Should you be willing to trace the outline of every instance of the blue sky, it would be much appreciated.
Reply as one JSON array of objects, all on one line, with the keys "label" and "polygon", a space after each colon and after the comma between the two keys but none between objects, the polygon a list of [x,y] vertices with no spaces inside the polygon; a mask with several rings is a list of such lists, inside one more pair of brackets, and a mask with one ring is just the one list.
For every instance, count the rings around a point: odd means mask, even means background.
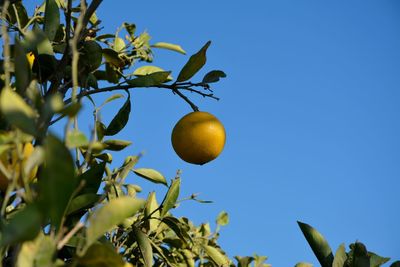
[{"label": "blue sky", "polygon": [[[400,3],[394,0],[316,1],[225,1],[158,1],[144,2],[121,0],[117,1],[104,1],[98,13],[107,31],[113,31],[124,21],[136,23],[138,31],[147,30],[153,37],[154,42],[164,41],[180,44],[190,54],[194,53],[208,40],[214,41],[208,52],[208,63],[197,77],[198,81],[208,70],[223,69],[229,77],[214,85],[215,94],[221,98],[219,102],[190,95],[200,109],[214,114],[224,123],[227,133],[227,143],[224,151],[218,159],[204,166],[194,166],[181,161],[174,153],[170,143],[170,134],[176,121],[191,110],[187,104],[169,92],[155,89],[139,89],[132,92],[132,112],[128,126],[117,138],[133,140],[133,147],[113,157],[120,163],[126,155],[146,151],[138,166],[155,168],[169,178],[173,178],[177,169],[182,169],[182,197],[201,192],[200,198],[214,200],[213,204],[184,203],[175,211],[177,215],[189,217],[197,223],[212,221],[222,209],[230,214],[230,224],[222,229],[220,243],[230,256],[258,254],[267,255],[274,266],[291,266],[300,261],[317,262],[296,224],[298,219],[314,226],[324,234],[334,250],[343,242],[347,245],[357,240],[364,242],[370,250],[393,259],[400,259],[399,197],[400,157],[400,90]],[[153,64],[177,73],[189,57],[158,49]],[[165,189],[133,176],[127,181],[140,184],[146,190],[156,190],[161,201]],[[117,105],[111,105],[102,115],[108,122],[116,111]],[[91,123],[83,121],[80,126],[84,129]]]}]

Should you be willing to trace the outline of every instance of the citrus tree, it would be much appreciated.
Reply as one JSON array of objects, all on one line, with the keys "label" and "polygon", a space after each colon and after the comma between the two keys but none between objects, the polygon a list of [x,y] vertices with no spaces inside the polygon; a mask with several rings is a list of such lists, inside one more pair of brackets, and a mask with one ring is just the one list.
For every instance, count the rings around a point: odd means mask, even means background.
[{"label": "citrus tree", "polygon": [[[222,211],[216,219],[217,229],[212,230],[208,223],[194,225],[189,218],[173,216],[173,211],[182,198],[180,194],[180,171],[170,182],[159,172],[153,169],[135,167],[141,155],[130,155],[122,162],[113,162],[113,154],[131,145],[131,140],[120,140],[113,138],[127,125],[131,108],[130,89],[151,87],[169,91],[191,106],[193,112],[183,117],[172,130],[172,144],[178,156],[192,164],[204,164],[216,158],[222,150],[225,142],[225,131],[221,122],[213,115],[200,110],[186,93],[196,94],[208,99],[217,99],[209,85],[227,76],[220,70],[212,70],[199,80],[195,75],[206,63],[206,53],[211,43],[207,42],[191,57],[176,75],[151,63],[156,49],[166,49],[186,55],[181,46],[165,42],[151,43],[148,32],[137,33],[135,24],[125,21],[114,33],[103,33],[101,23],[95,13],[103,0],[82,1],[62,0],[48,0],[37,3],[35,10],[29,10],[21,0],[1,1],[1,21],[2,53],[0,68],[0,266],[64,266],[88,267],[103,266],[248,266],[267,267],[266,257],[256,255],[231,259],[218,244],[219,228],[229,222],[228,214]],[[333,258],[326,242],[315,238],[316,229],[301,223],[301,228],[322,266],[378,266],[388,260],[365,252],[363,258],[368,258],[368,265],[358,265],[356,248],[346,254],[342,246]],[[155,190],[142,199],[140,185],[126,183],[127,175],[135,175],[168,188],[159,204]],[[88,99],[93,107],[93,129],[89,135],[79,130],[77,113],[82,109],[82,99]],[[103,107],[116,99],[127,97],[109,124],[102,121],[100,114]],[[116,91],[99,104],[93,100],[92,95]],[[54,125],[65,129],[61,137],[51,132]],[[205,202],[192,195],[189,199],[199,202]],[[138,62],[145,63],[136,68]]]}]

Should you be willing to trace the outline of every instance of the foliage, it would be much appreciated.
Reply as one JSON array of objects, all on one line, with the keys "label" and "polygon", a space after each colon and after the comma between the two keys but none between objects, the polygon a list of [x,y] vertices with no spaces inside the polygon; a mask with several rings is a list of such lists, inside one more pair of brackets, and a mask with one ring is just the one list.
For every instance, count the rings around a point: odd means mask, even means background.
[{"label": "foliage", "polygon": [[[333,255],[331,248],[326,240],[321,233],[311,226],[301,222],[297,222],[306,239],[322,267],[378,267],[388,262],[390,258],[380,256],[367,250],[366,246],[362,243],[358,241],[349,245],[350,250],[346,252],[344,244],[341,244]],[[305,262],[301,262],[295,266],[313,266]],[[400,262],[396,261],[389,266],[393,267],[397,266]]]},{"label": "foliage", "polygon": [[[206,63],[206,52],[212,42],[207,42],[198,52],[193,54],[177,75],[151,64],[156,49],[167,49],[180,54],[187,54],[180,45],[162,42],[152,44],[148,32],[137,33],[135,24],[125,22],[113,33],[101,33],[101,22],[95,12],[103,0],[92,0],[89,5],[84,1],[60,0],[44,0],[31,13],[20,0],[1,1],[1,28],[3,55],[0,61],[0,176],[5,183],[0,195],[0,266],[44,267],[57,266],[91,267],[98,266],[243,266],[267,267],[265,256],[255,255],[230,259],[218,244],[219,229],[229,222],[228,213],[222,212],[216,219],[217,229],[212,231],[209,223],[195,225],[187,218],[174,216],[173,211],[182,200],[180,194],[181,179],[179,173],[169,182],[162,173],[150,168],[136,168],[141,155],[130,155],[122,163],[113,162],[112,154],[129,146],[132,141],[113,139],[127,125],[131,109],[130,90],[149,87],[170,91],[183,100],[196,112],[199,108],[184,94],[189,92],[210,99],[217,99],[209,85],[227,76],[220,70],[211,70],[198,82],[190,81]],[[124,94],[114,94],[99,105],[90,96],[118,90],[126,91],[126,100],[109,124],[101,120],[100,112],[103,107],[118,98],[123,98]],[[347,254],[342,247],[332,261],[340,267],[344,260],[349,267],[356,261],[367,259],[378,266],[384,259],[369,252],[365,254],[357,242]],[[139,197],[140,185],[126,183],[127,175],[136,175],[168,189],[160,204],[155,192],[149,192],[147,198]],[[82,107],[84,97],[93,103],[93,130],[89,137],[79,130],[77,116]],[[65,123],[65,131],[61,138],[51,133],[51,125]],[[35,144],[28,156],[24,152],[25,144]],[[208,203],[192,195],[189,199],[204,203]],[[317,246],[315,251],[327,252]],[[138,62],[142,63],[141,67],[135,67]]]}]

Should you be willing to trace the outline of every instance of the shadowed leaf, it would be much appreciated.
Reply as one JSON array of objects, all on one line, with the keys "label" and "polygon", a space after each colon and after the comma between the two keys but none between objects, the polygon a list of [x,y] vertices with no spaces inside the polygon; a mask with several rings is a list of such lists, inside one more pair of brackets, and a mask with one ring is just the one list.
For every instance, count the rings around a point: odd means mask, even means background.
[{"label": "shadowed leaf", "polygon": [[57,229],[67,208],[71,196],[77,185],[78,180],[75,174],[73,159],[69,151],[61,141],[52,135],[49,135],[46,139],[44,147],[45,155],[45,164],[39,182],[39,187],[41,191],[40,199],[41,209],[47,213],[53,226]]},{"label": "shadowed leaf", "polygon": [[58,27],[59,27],[60,23],[60,18],[59,9],[57,4],[55,0],[46,0],[45,14],[44,21],[44,31],[50,41],[53,41],[56,35]]},{"label": "shadowed leaf", "polygon": [[128,97],[126,101],[116,115],[112,120],[106,129],[104,135],[109,136],[110,136],[114,135],[118,133],[124,128],[127,123],[128,122],[131,109],[130,95],[128,95]]},{"label": "shadowed leaf", "polygon": [[149,87],[156,86],[168,81],[171,72],[169,71],[158,71],[160,72],[156,72],[146,75],[140,76],[137,78],[130,80],[127,81],[128,84],[134,87]]},{"label": "shadowed leaf", "polygon": [[306,239],[309,244],[322,267],[331,267],[333,262],[333,255],[331,249],[329,245],[323,236],[314,228],[307,224],[298,221],[298,224]]},{"label": "shadowed leaf", "polygon": [[223,71],[217,70],[213,70],[205,75],[202,81],[204,83],[212,83],[217,82],[221,79],[219,78],[225,78],[226,76],[226,75]]},{"label": "shadowed leaf", "polygon": [[144,266],[149,267],[153,266],[152,265],[152,261],[153,255],[151,244],[146,234],[142,232],[138,227],[133,226],[133,232],[135,239],[137,242],[144,261]]},{"label": "shadowed leaf", "polygon": [[6,224],[2,230],[1,242],[1,246],[6,246],[15,244],[21,242],[34,239],[40,231],[42,217],[40,211],[36,205],[32,204],[26,207],[20,211]]},{"label": "shadowed leaf", "polygon": [[177,82],[180,82],[188,80],[192,77],[203,67],[206,62],[206,52],[212,41],[208,41],[197,53],[191,56],[189,60],[184,66],[180,72],[177,79]]}]

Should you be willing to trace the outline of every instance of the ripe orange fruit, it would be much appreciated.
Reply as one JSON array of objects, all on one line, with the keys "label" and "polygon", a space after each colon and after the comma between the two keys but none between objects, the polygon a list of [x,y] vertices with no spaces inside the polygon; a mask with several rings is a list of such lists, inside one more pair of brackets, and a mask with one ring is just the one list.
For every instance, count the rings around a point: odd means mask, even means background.
[{"label": "ripe orange fruit", "polygon": [[171,138],[173,147],[178,156],[183,160],[189,163],[202,165],[217,158],[224,148],[226,136],[223,124],[212,114],[205,112],[195,111],[197,112],[192,112],[186,115],[179,120],[173,129]]},{"label": "ripe orange fruit", "polygon": [[[20,185],[22,185],[21,171],[23,171],[25,167],[27,160],[33,152],[35,147],[30,143],[26,143],[23,148],[23,157],[21,162],[18,162],[17,152],[16,148],[3,152],[0,156],[0,160],[3,165],[9,173],[15,172],[17,178]],[[9,182],[8,178],[0,171],[0,191],[5,192],[8,186]],[[31,181],[36,177],[38,167],[36,165],[30,172],[28,176],[29,181]]]},{"label": "ripe orange fruit", "polygon": [[33,52],[30,52],[26,54],[26,56],[30,66],[30,68],[32,68],[35,58],[35,56]]}]

